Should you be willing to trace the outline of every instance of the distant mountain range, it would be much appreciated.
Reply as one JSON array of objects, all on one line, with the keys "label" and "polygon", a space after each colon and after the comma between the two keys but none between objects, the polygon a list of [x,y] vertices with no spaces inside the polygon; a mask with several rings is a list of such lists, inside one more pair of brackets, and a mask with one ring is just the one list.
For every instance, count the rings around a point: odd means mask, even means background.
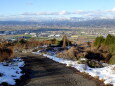
[{"label": "distant mountain range", "polygon": [[50,19],[52,20],[48,19],[50,20],[36,21],[0,21],[0,25],[33,25],[44,26],[48,26],[55,27],[53,26],[58,27],[115,27],[115,19],[88,19],[73,17],[69,18],[71,19]]}]

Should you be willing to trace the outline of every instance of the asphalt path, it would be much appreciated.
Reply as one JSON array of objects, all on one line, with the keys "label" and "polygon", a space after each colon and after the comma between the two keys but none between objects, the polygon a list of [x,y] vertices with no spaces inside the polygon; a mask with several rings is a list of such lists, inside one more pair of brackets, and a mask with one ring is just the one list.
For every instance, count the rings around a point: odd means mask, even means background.
[{"label": "asphalt path", "polygon": [[[26,79],[25,84],[23,80],[24,86],[105,86],[101,84],[97,81],[90,78],[86,77],[79,73],[75,71],[75,69],[68,67],[65,66],[67,65],[61,64],[50,59],[46,57],[38,55],[29,55],[25,58],[24,59],[26,63],[26,74],[27,72],[29,76],[30,77],[26,76],[27,81]],[[23,86],[23,84],[18,84],[19,86]]]}]

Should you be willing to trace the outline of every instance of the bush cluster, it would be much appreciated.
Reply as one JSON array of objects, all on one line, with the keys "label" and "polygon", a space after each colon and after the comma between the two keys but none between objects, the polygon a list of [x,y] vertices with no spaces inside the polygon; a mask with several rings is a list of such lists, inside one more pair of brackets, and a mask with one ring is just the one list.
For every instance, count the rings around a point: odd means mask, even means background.
[{"label": "bush cluster", "polygon": [[102,46],[100,45],[103,44],[105,40],[106,39],[102,36],[98,37],[97,37],[94,42],[94,46],[98,47]]},{"label": "bush cluster", "polygon": [[35,48],[35,47],[47,44],[48,45],[53,42],[55,41],[53,40],[39,41],[34,41],[22,39],[19,40],[11,42],[6,41],[2,42],[0,42],[0,62],[14,58],[14,51],[17,50],[30,49]]},{"label": "bush cluster", "polygon": [[105,38],[102,36],[96,38],[94,42],[94,46],[96,46],[98,48],[104,46],[104,47],[108,47],[108,52],[111,53],[112,56],[109,62],[111,64],[115,64],[115,54],[114,56],[115,50],[115,36],[108,34],[109,35]]},{"label": "bush cluster", "polygon": [[15,41],[12,43],[16,45],[15,46],[19,49],[21,48],[22,49],[31,49],[39,46],[46,45],[50,45],[54,43],[55,43],[55,39],[47,40],[43,41],[39,41],[33,40],[35,41],[31,40],[28,40],[23,39]]},{"label": "bush cluster", "polygon": [[96,38],[94,42],[94,46],[98,47],[98,48],[104,45],[104,46],[108,46],[109,48],[109,50],[112,54],[115,50],[115,36],[108,34],[109,35],[105,38],[102,36]]},{"label": "bush cluster", "polygon": [[8,48],[0,48],[0,62],[14,58],[14,54],[12,49]]},{"label": "bush cluster", "polygon": [[56,42],[57,46],[61,47],[66,48],[66,47],[71,45],[71,40],[70,42],[65,34],[62,39],[63,40],[58,41],[58,39]]},{"label": "bush cluster", "polygon": [[57,56],[63,58],[74,59],[78,58],[76,56],[77,51],[75,47],[71,47],[69,50],[65,50],[62,52],[57,53]]}]

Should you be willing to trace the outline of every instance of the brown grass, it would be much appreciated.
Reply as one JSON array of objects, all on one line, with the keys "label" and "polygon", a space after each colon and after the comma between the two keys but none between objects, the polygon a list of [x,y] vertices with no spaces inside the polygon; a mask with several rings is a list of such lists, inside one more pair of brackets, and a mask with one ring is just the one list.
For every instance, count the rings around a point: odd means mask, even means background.
[{"label": "brown grass", "polygon": [[1,42],[0,45],[0,62],[14,58],[14,52],[13,51],[14,47],[12,46],[8,46],[10,47],[4,46],[9,42]]},{"label": "brown grass", "polygon": [[1,61],[12,59],[14,56],[13,50],[8,48],[0,48],[0,62],[3,62]]}]

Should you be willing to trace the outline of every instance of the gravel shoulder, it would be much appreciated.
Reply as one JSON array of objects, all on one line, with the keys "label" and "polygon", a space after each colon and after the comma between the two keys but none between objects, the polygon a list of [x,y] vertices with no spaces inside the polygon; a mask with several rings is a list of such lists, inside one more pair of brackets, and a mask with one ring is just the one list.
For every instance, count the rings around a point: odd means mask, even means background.
[{"label": "gravel shoulder", "polygon": [[38,55],[31,54],[24,55],[22,55],[26,63],[26,65],[24,69],[25,69],[29,76],[25,76],[27,77],[24,83],[24,80],[23,83],[17,84],[20,86],[104,86],[103,83],[98,80],[94,79],[91,77],[85,74],[80,73],[76,70],[75,69],[70,67],[66,67],[66,65],[58,63],[50,59],[49,59],[46,57]]}]

